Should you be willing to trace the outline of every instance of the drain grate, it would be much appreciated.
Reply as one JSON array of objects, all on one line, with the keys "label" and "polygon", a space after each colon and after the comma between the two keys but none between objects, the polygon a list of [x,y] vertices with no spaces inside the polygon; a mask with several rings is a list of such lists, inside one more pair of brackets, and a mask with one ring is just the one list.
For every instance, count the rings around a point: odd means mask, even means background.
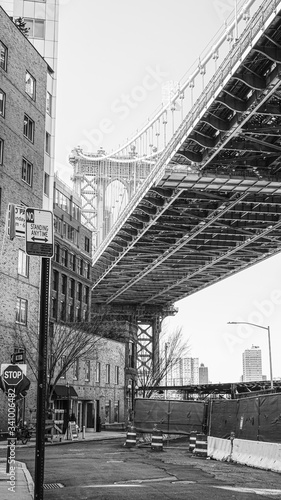
[{"label": "drain grate", "polygon": [[48,483],[50,484],[45,484],[43,485],[43,489],[47,489],[47,490],[51,489],[55,489],[62,488],[65,486],[60,483]]}]

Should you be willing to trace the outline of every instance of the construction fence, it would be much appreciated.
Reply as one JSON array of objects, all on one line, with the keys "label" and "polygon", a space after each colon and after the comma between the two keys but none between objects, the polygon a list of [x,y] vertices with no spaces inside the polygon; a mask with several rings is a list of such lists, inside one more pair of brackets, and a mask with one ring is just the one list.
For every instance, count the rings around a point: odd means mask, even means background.
[{"label": "construction fence", "polygon": [[206,401],[155,400],[151,399],[137,399],[135,403],[135,417],[134,424],[138,432],[151,433],[155,425],[165,434],[181,434],[186,435],[193,431],[202,432],[210,436],[225,439],[229,439],[232,432],[237,439],[250,440],[275,443],[281,443],[281,393],[266,395],[254,396],[238,399],[210,399]]}]

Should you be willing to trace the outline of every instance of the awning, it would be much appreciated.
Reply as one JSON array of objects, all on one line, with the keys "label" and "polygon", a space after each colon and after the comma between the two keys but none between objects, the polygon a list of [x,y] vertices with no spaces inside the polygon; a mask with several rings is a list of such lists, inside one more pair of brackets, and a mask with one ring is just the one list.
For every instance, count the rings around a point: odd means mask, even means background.
[{"label": "awning", "polygon": [[53,392],[53,398],[56,399],[78,399],[78,395],[75,390],[73,386],[60,385],[56,385]]}]

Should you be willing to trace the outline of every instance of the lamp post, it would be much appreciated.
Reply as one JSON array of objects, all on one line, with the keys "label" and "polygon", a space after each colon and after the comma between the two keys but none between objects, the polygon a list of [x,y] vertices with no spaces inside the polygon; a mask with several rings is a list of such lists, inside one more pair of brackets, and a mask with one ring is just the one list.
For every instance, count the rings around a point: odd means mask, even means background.
[{"label": "lamp post", "polygon": [[262,329],[267,330],[268,334],[268,339],[269,357],[270,375],[271,386],[271,390],[273,390],[273,382],[272,365],[272,361],[271,344],[270,331],[270,327],[268,326],[266,327],[252,323],[246,322],[228,322],[228,324],[246,324]]}]

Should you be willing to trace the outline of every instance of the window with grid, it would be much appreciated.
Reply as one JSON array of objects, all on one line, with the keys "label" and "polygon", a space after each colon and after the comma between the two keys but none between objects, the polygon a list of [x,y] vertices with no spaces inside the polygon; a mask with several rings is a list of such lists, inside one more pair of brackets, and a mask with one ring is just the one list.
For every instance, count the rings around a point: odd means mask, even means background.
[{"label": "window with grid", "polygon": [[8,50],[4,43],[1,40],[0,43],[0,68],[1,68],[6,71],[7,71],[7,66]]},{"label": "window with grid", "polygon": [[27,184],[30,186],[32,186],[33,176],[33,165],[29,161],[24,158],[22,160],[22,180]]},{"label": "window with grid", "polygon": [[70,279],[69,282],[69,293],[70,297],[74,299],[75,297],[75,281],[74,279]]},{"label": "window with grid", "polygon": [[26,28],[29,29],[28,38],[33,38],[44,39],[45,33],[45,21],[41,19],[38,19],[24,18]]},{"label": "window with grid", "polygon": [[25,92],[34,100],[35,100],[35,96],[36,84],[35,78],[27,71],[26,70],[25,88]]},{"label": "window with grid", "polygon": [[18,297],[17,296],[16,311],[16,322],[20,324],[25,325],[27,324],[27,313],[28,301],[22,298]]},{"label": "window with grid", "polygon": [[0,116],[5,117],[5,107],[6,99],[6,95],[0,88]]},{"label": "window with grid", "polygon": [[23,250],[19,249],[18,258],[18,274],[22,275],[20,276],[28,277],[29,275],[29,257]]},{"label": "window with grid", "polygon": [[25,113],[24,118],[24,126],[23,133],[26,138],[32,142],[34,142],[34,129],[35,125],[33,120],[27,115]]}]

